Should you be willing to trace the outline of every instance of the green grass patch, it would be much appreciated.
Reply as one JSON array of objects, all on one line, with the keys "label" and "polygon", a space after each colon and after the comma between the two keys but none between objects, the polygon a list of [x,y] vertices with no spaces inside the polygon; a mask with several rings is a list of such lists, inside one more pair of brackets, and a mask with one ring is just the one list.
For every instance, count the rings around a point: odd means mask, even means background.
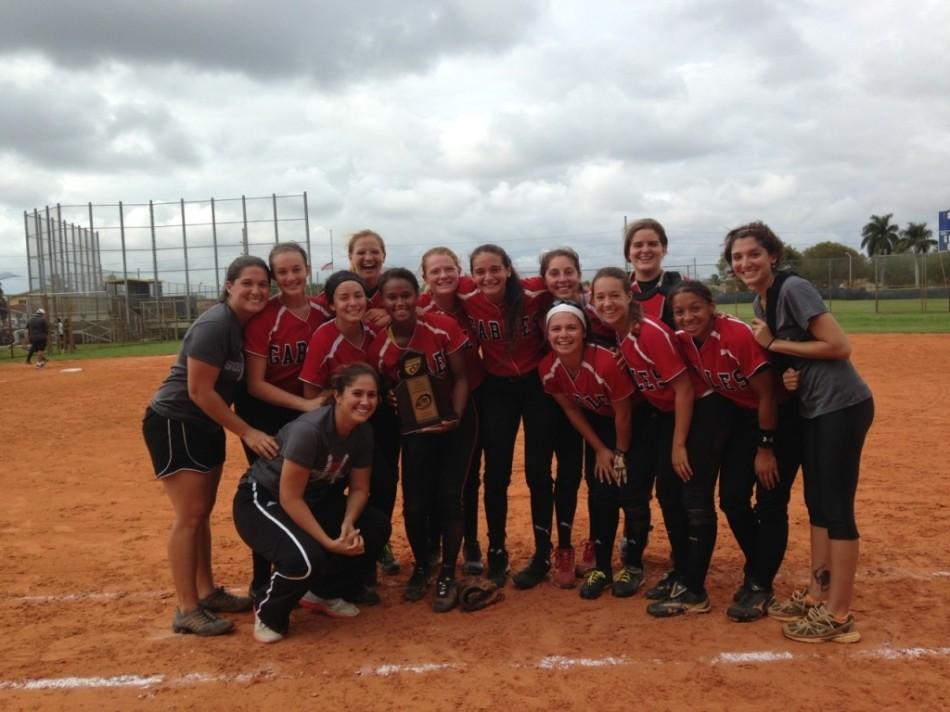
[{"label": "green grass patch", "polygon": [[[830,310],[847,333],[950,333],[950,312],[947,308],[947,302],[942,300],[929,300],[926,304],[928,311],[922,311],[920,299],[902,299],[878,301],[879,311],[875,313],[875,302],[871,300],[834,300],[829,303]],[[748,321],[753,317],[751,303],[740,304],[736,305],[724,300],[719,305],[720,310],[729,314],[736,314],[741,318]]]},{"label": "green grass patch", "polygon": [[[73,353],[60,353],[48,350],[48,356],[54,360],[64,360],[140,356],[173,355],[177,353],[181,345],[180,341],[155,342],[124,344],[100,344],[78,345]],[[21,348],[14,348],[12,360],[19,361],[25,360],[26,350]],[[10,347],[0,347],[0,361],[11,361]]]}]

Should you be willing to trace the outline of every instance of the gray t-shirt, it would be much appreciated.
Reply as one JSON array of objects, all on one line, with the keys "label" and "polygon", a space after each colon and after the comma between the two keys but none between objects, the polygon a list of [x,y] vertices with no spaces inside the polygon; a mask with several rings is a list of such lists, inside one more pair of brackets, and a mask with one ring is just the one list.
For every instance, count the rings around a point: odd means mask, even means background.
[{"label": "gray t-shirt", "polygon": [[280,477],[285,458],[310,470],[309,478],[303,498],[308,501],[319,501],[335,484],[346,485],[346,479],[353,468],[363,468],[371,466],[373,455],[373,441],[372,426],[368,423],[359,424],[345,439],[336,432],[333,405],[328,405],[305,413],[281,428],[276,436],[280,446],[280,454],[272,460],[258,459],[246,475],[269,491],[275,498],[279,498]]},{"label": "gray t-shirt", "polygon": [[[857,404],[871,397],[871,391],[849,360],[835,360],[789,357],[793,368],[800,370],[798,394],[801,415],[806,418],[812,418]],[[812,319],[828,311],[820,295],[811,283],[795,275],[788,277],[781,286],[776,307],[777,338],[795,341],[809,341],[814,340],[807,327]],[[765,321],[765,312],[757,295],[753,304],[755,316]]]},{"label": "gray t-shirt", "polygon": [[187,331],[176,361],[150,403],[150,407],[157,413],[168,418],[193,423],[214,431],[221,428],[197,406],[188,395],[187,370],[187,359],[190,357],[220,368],[220,372],[215,384],[215,390],[228,405],[233,404],[244,369],[243,332],[241,324],[234,312],[224,303],[218,303],[200,315]]}]

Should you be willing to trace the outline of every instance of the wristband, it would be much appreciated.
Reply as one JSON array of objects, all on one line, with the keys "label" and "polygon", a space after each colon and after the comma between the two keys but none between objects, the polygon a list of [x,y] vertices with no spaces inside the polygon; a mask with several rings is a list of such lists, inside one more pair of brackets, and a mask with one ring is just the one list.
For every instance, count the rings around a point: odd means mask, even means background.
[{"label": "wristband", "polygon": [[757,442],[758,448],[772,450],[775,444],[776,430],[767,430],[759,428],[759,432]]},{"label": "wristband", "polygon": [[767,351],[771,349],[772,344],[776,341],[777,337],[773,337],[765,348]]}]

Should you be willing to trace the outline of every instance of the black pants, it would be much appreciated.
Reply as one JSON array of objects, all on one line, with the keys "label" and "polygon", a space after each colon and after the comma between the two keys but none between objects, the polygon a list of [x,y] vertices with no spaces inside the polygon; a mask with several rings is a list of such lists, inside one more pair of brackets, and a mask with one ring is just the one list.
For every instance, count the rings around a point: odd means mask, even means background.
[{"label": "black pants", "polygon": [[551,523],[554,497],[551,464],[554,448],[558,407],[542,389],[537,373],[533,371],[522,376],[509,378],[487,374],[481,389],[480,421],[485,458],[484,497],[490,550],[505,549],[507,514],[507,496],[519,423],[524,420],[524,459],[526,480],[530,491],[536,553],[548,557],[551,547]]},{"label": "black pants", "polygon": [[370,420],[373,428],[374,453],[371,473],[370,494],[369,504],[386,515],[391,519],[395,502],[399,476],[400,422],[394,410],[381,399],[377,409]]},{"label": "black pants", "polygon": [[[284,634],[288,628],[290,614],[302,596],[310,589],[320,590],[324,595],[345,597],[359,586],[366,561],[374,563],[390,532],[390,526],[384,515],[368,505],[355,524],[364,539],[365,551],[361,556],[349,557],[329,553],[289,517],[272,494],[252,481],[244,481],[238,488],[233,502],[233,517],[239,535],[251,549],[272,564],[274,569],[257,607],[257,613],[262,622],[273,630]],[[329,537],[336,538],[339,534],[346,507],[346,497],[337,489],[332,489],[325,499],[315,503],[308,503],[311,511]]]},{"label": "black pants", "polygon": [[[780,406],[774,453],[777,461],[779,481],[776,487],[767,489],[758,482],[754,469],[758,435],[758,412],[732,404],[732,426],[725,446],[720,472],[719,493],[720,507],[725,514],[737,542],[745,557],[744,576],[759,586],[769,590],[784,558],[788,540],[788,506],[791,490],[800,464],[801,454],[801,422],[796,399]],[[755,494],[755,507],[751,506],[753,490]]]},{"label": "black pants", "polygon": [[463,533],[462,505],[463,487],[470,468],[478,432],[475,405],[470,402],[457,428],[446,433],[405,435],[402,439],[402,472],[403,510],[406,533],[417,564],[425,564],[428,556],[431,532],[429,523],[434,519],[439,523],[441,536],[443,569],[445,573],[454,572]]},{"label": "black pants", "polygon": [[704,593],[705,581],[715,544],[717,533],[717,516],[714,498],[718,470],[731,422],[731,403],[717,394],[711,394],[695,401],[693,415],[687,440],[687,456],[694,475],[685,483],[672,470],[671,449],[674,413],[666,413],[661,416],[661,448],[657,484],[657,493],[661,506],[665,500],[664,517],[670,537],[675,569],[691,592]]},{"label": "black pants", "polygon": [[[585,442],[585,475],[589,490],[588,503],[597,568],[609,575],[612,569],[611,564],[613,546],[619,521],[619,511],[623,509],[625,516],[624,536],[627,542],[623,564],[643,568],[642,559],[650,528],[650,503],[654,481],[653,468],[645,467],[636,468],[634,454],[635,450],[632,446],[625,455],[628,472],[626,483],[617,484],[598,480],[595,474],[596,451]],[[607,447],[614,449],[616,445],[616,430],[613,418],[586,411],[585,415],[592,428]]]},{"label": "black pants", "polygon": [[[234,403],[235,412],[251,426],[269,435],[275,436],[282,426],[301,416],[301,412],[271,404],[251,396],[246,389],[246,383],[242,381],[239,386]],[[272,569],[270,562],[252,551],[252,576],[250,588],[256,598],[260,596],[271,577]],[[249,465],[254,465],[259,456],[241,440],[242,447]]]},{"label": "black pants", "polygon": [[863,445],[874,416],[874,399],[869,399],[840,410],[803,420],[803,464],[805,499],[811,525],[828,529],[828,538],[839,540],[857,540],[859,536],[855,518],[854,505]]},{"label": "black pants", "polygon": [[[469,470],[466,477],[463,492],[463,505],[464,539],[466,546],[473,546],[478,544],[478,527],[480,476],[483,449],[481,432],[479,427],[476,437]],[[480,423],[480,418],[477,414],[480,409],[481,387],[470,394],[470,402],[474,403],[476,410],[476,418]]]}]

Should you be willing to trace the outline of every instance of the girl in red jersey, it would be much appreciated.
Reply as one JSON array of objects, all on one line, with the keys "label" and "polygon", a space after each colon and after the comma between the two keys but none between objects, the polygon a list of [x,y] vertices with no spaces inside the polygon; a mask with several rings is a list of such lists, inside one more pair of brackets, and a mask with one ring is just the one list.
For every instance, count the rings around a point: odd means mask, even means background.
[{"label": "girl in red jersey", "polygon": [[465,478],[469,470],[477,434],[475,411],[470,405],[464,353],[468,340],[452,317],[434,312],[417,316],[418,283],[413,273],[401,268],[387,270],[381,278],[380,288],[391,323],[388,329],[377,336],[370,348],[370,360],[390,386],[401,380],[400,367],[403,357],[415,354],[424,358],[430,375],[448,379],[452,384],[453,417],[422,432],[404,435],[402,439],[402,479],[405,529],[416,561],[404,593],[405,600],[418,601],[424,596],[430,578],[429,558],[430,520],[435,519],[441,527],[442,564],[432,605],[435,612],[449,611],[458,603],[455,569],[463,534],[462,493]]},{"label": "girl in red jersey", "polygon": [[[559,544],[555,552],[554,583],[563,588],[574,588],[577,575],[582,575],[595,566],[594,534],[591,530],[587,540],[583,543],[581,560],[575,569],[575,554],[571,538],[583,463],[583,439],[559,409],[555,445],[557,464],[557,474],[555,482],[555,509]],[[613,344],[613,332],[602,324],[589,303],[589,295],[582,290],[580,261],[576,252],[569,248],[557,248],[543,254],[540,259],[540,275],[553,299],[574,301],[585,309],[589,326],[588,337],[600,340],[605,344]]]},{"label": "girl in red jersey", "polygon": [[665,272],[662,268],[662,261],[668,250],[668,238],[662,225],[654,219],[644,218],[629,224],[625,231],[623,257],[632,265],[631,284],[631,293],[639,305],[642,313],[651,318],[662,321],[672,329],[676,329],[668,297],[670,289],[683,277],[676,271]]},{"label": "girl in red jersey", "polygon": [[[648,613],[657,617],[667,617],[687,613],[707,613],[711,608],[704,584],[715,542],[717,527],[714,494],[717,472],[724,440],[716,425],[729,416],[729,403],[692,376],[676,346],[674,333],[664,323],[642,315],[631,294],[629,280],[622,270],[610,267],[599,270],[592,283],[594,304],[602,320],[615,330],[620,350],[641,394],[657,413],[655,430],[637,433],[638,439],[648,437],[658,442],[658,451],[646,449],[634,458],[634,468],[657,472],[657,493],[672,548],[673,569],[647,596],[659,599],[647,607]],[[642,455],[656,452],[657,462],[643,461]]]},{"label": "girl in red jersey", "polygon": [[544,389],[557,401],[569,421],[586,442],[585,464],[592,535],[597,560],[586,577],[580,593],[582,598],[597,598],[612,580],[614,596],[625,597],[633,594],[642,581],[642,559],[633,560],[637,554],[634,547],[627,547],[623,568],[615,580],[612,575],[611,559],[620,506],[628,507],[635,483],[627,477],[631,430],[631,397],[635,390],[627,370],[617,363],[611,350],[585,341],[587,322],[584,313],[575,302],[559,301],[546,314],[546,332],[551,351],[541,361],[539,369]]},{"label": "girl in red jersey", "polygon": [[[296,242],[279,243],[271,250],[268,261],[279,292],[269,300],[265,308],[249,321],[244,332],[244,345],[246,369],[246,388],[240,392],[235,403],[235,411],[252,426],[270,435],[276,435],[281,427],[305,412],[321,406],[321,399],[305,399],[299,375],[311,336],[316,328],[330,318],[329,312],[313,303],[308,296],[309,265],[306,253]],[[252,597],[258,600],[270,577],[270,563],[255,553],[253,559],[253,574],[250,589]],[[259,457],[255,452],[244,444],[245,453],[250,465]]]},{"label": "girl in red jersey", "polygon": [[472,280],[461,280],[458,294],[481,348],[486,371],[480,411],[480,424],[485,455],[485,505],[489,534],[488,577],[503,586],[508,574],[508,553],[506,549],[507,491],[510,482],[515,442],[520,422],[524,420],[524,458],[526,479],[530,490],[535,552],[528,566],[512,578],[519,587],[528,588],[543,580],[550,568],[551,528],[554,495],[550,468],[553,452],[557,409],[552,399],[543,392],[536,369],[543,352],[544,344],[539,319],[550,303],[550,296],[538,277],[522,282],[505,251],[496,245],[481,245],[470,257]]},{"label": "girl in red jersey", "polygon": [[[705,382],[733,403],[731,426],[720,469],[720,506],[746,559],[743,582],[727,612],[729,619],[739,622],[755,621],[763,617],[772,601],[772,583],[784,557],[788,536],[788,500],[799,462],[797,403],[790,402],[779,411],[773,373],[766,353],[757,342],[750,327],[737,319],[716,312],[712,293],[703,283],[687,280],[675,285],[669,296],[679,329],[677,335],[687,362]],[[754,488],[756,501],[754,509],[750,504]]]},{"label": "girl in red jersey", "polygon": [[[247,394],[236,403],[236,410],[255,427],[273,435],[285,424],[302,413],[320,406],[322,400],[305,398],[299,377],[313,331],[331,317],[329,311],[313,303],[306,293],[309,279],[309,268],[306,253],[299,244],[291,242],[278,244],[271,250],[268,261],[279,292],[269,300],[264,309],[249,321],[244,334],[244,345],[246,356]],[[250,465],[258,456],[245,447]]]},{"label": "girl in red jersey", "polygon": [[[469,340],[464,352],[471,406],[476,409],[476,421],[478,416],[479,387],[483,382],[485,373],[477,341],[470,332],[470,325],[457,294],[460,277],[462,272],[460,262],[456,254],[448,247],[434,247],[424,253],[421,262],[421,273],[428,290],[419,296],[417,307],[420,314],[441,313],[453,318]],[[462,572],[467,575],[478,575],[483,573],[482,553],[478,539],[478,501],[482,447],[480,433],[476,440],[470,468],[465,479],[463,498],[463,515],[464,523]]]}]

